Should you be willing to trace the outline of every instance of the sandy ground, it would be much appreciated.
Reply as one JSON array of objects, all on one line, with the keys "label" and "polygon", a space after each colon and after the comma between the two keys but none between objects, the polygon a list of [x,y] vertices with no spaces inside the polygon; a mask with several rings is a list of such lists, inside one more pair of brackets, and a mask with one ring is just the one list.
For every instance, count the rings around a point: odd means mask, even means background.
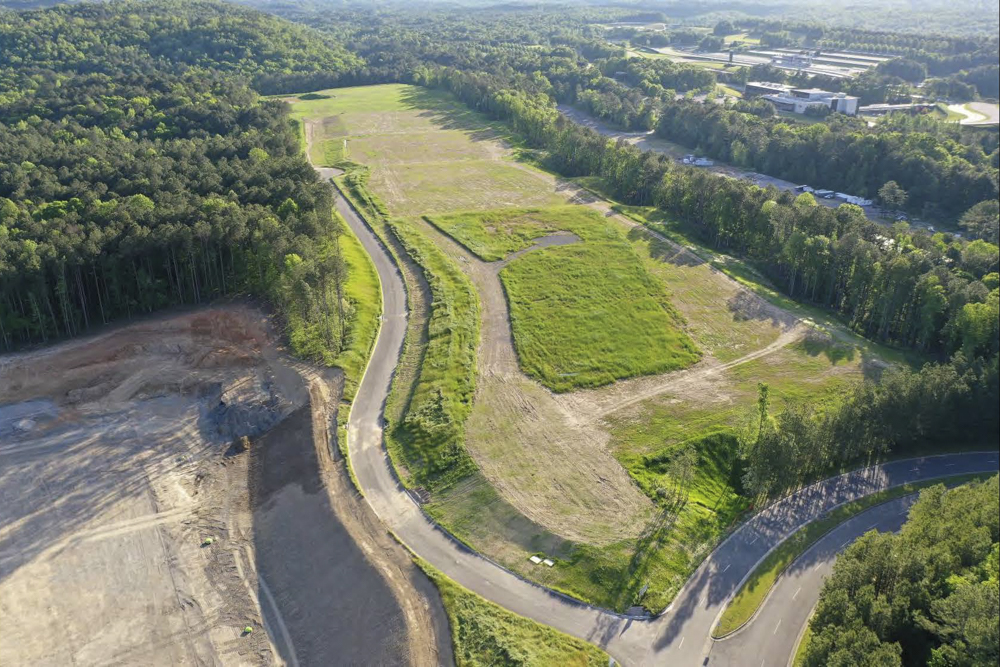
[{"label": "sandy ground", "polygon": [[[341,383],[338,372],[322,374],[283,355],[265,315],[247,306],[234,305],[161,316],[43,350],[0,357],[0,665],[345,664],[431,664],[451,661],[443,610],[431,586],[406,555],[364,511],[339,462],[331,458],[327,426],[334,417]],[[242,434],[251,437],[251,454],[236,454],[231,442]],[[340,604],[316,605],[325,595]]]}]

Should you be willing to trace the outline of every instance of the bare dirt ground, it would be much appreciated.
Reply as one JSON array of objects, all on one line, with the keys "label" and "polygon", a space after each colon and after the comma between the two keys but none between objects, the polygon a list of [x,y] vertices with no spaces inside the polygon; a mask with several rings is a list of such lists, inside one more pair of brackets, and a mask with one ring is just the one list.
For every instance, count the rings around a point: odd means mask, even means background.
[{"label": "bare dirt ground", "polygon": [[[375,657],[379,664],[432,664],[451,660],[443,611],[430,583],[363,509],[329,447],[327,423],[334,417],[340,388],[339,373],[320,373],[283,355],[265,315],[247,306],[233,305],[165,315],[43,350],[0,357],[0,665],[113,664],[359,664]],[[230,444],[240,435],[251,436],[251,454],[237,454]],[[340,603],[318,605],[325,593]]]}]

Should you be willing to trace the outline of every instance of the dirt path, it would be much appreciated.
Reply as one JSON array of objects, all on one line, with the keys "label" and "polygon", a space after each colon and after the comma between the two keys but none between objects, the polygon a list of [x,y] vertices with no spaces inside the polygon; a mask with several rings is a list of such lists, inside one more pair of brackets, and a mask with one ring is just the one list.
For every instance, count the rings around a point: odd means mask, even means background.
[{"label": "dirt path", "polygon": [[[317,372],[308,378],[312,419],[313,439],[321,475],[326,483],[330,503],[351,537],[378,571],[402,609],[406,630],[408,662],[415,667],[427,665],[450,665],[453,661],[448,621],[436,587],[414,564],[409,553],[394,540],[361,497],[349,479],[343,460],[334,460],[335,443],[330,440],[331,427],[336,424],[336,414],[339,391]],[[358,656],[361,662],[372,662],[375,655],[370,642],[359,642]],[[343,659],[343,653],[335,653],[337,661]]]},{"label": "dirt path", "polygon": [[578,242],[574,235],[554,234],[539,240],[531,248],[515,253],[503,261],[485,263],[430,224],[416,220],[418,228],[461,265],[473,281],[480,296],[482,324],[478,358],[478,377],[475,404],[466,425],[466,446],[493,487],[526,517],[560,537],[599,545],[639,535],[652,513],[652,504],[608,451],[609,434],[566,413],[550,391],[520,373],[510,327],[509,311],[498,272],[510,261],[525,253],[552,245]]}]

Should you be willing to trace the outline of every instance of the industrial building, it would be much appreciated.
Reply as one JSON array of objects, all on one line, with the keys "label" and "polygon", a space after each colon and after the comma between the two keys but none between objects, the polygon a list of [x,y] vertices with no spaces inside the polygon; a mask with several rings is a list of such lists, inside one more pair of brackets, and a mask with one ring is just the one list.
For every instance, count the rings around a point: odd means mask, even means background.
[{"label": "industrial building", "polygon": [[744,97],[760,97],[772,103],[780,110],[801,114],[805,114],[809,108],[828,108],[833,111],[852,116],[857,114],[859,98],[840,92],[833,92],[820,89],[793,88],[785,85],[768,82],[748,82],[744,89]]}]

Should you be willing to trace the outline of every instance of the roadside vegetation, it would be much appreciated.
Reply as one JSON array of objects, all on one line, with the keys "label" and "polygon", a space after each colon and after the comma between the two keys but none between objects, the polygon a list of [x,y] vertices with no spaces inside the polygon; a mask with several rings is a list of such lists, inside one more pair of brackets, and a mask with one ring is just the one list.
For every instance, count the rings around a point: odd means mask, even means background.
[{"label": "roadside vegetation", "polygon": [[593,210],[578,205],[541,209],[498,209],[482,215],[469,213],[430,219],[434,224],[484,259],[497,258],[529,246],[532,239],[557,232],[574,233],[581,242],[536,250],[511,262],[500,273],[509,304],[512,329],[520,367],[553,391],[604,385],[618,379],[679,369],[696,362],[701,354],[682,329],[683,322],[672,305],[662,282],[650,274],[630,245],[620,227]]},{"label": "roadside vegetation", "polygon": [[803,553],[823,536],[852,517],[876,505],[917,492],[922,489],[942,484],[952,486],[978,479],[986,479],[988,475],[962,475],[943,480],[934,480],[902,485],[878,492],[836,508],[825,516],[805,526],[789,537],[770,553],[755,569],[730,601],[712,633],[715,638],[723,637],[737,630],[750,620],[764,601],[768,593],[782,573]]},{"label": "roadside vegetation", "polygon": [[377,336],[380,322],[382,298],[378,275],[371,259],[351,229],[341,220],[343,232],[340,238],[340,251],[344,261],[347,275],[343,291],[343,297],[346,303],[348,325],[343,349],[331,365],[339,367],[344,371],[345,381],[343,400],[352,402]]},{"label": "roadside vegetation", "polygon": [[996,476],[985,482],[973,482],[950,490],[939,484],[923,491],[899,534],[868,532],[839,556],[825,584],[810,624],[811,634],[802,663],[807,666],[853,663],[888,665],[993,665],[1000,659],[1000,644],[997,640],[997,620],[1000,608],[1000,485]]},{"label": "roadside vegetation", "polygon": [[508,665],[512,667],[541,667],[547,665],[557,665],[569,667],[605,667],[610,663],[607,654],[597,647],[532,620],[510,612],[464,588],[442,574],[424,561],[417,559],[418,563],[439,589],[450,622],[455,659],[459,667],[485,667],[495,665]]},{"label": "roadside vegetation", "polygon": [[397,424],[391,424],[390,451],[402,460],[410,476],[408,484],[431,488],[447,487],[475,470],[474,464],[464,448],[464,423],[471,409],[476,380],[476,354],[479,337],[479,303],[474,287],[458,266],[429,240],[404,222],[390,221],[389,226],[409,255],[422,269],[431,291],[430,313],[427,326],[427,342],[418,376],[410,394],[405,417]]}]

